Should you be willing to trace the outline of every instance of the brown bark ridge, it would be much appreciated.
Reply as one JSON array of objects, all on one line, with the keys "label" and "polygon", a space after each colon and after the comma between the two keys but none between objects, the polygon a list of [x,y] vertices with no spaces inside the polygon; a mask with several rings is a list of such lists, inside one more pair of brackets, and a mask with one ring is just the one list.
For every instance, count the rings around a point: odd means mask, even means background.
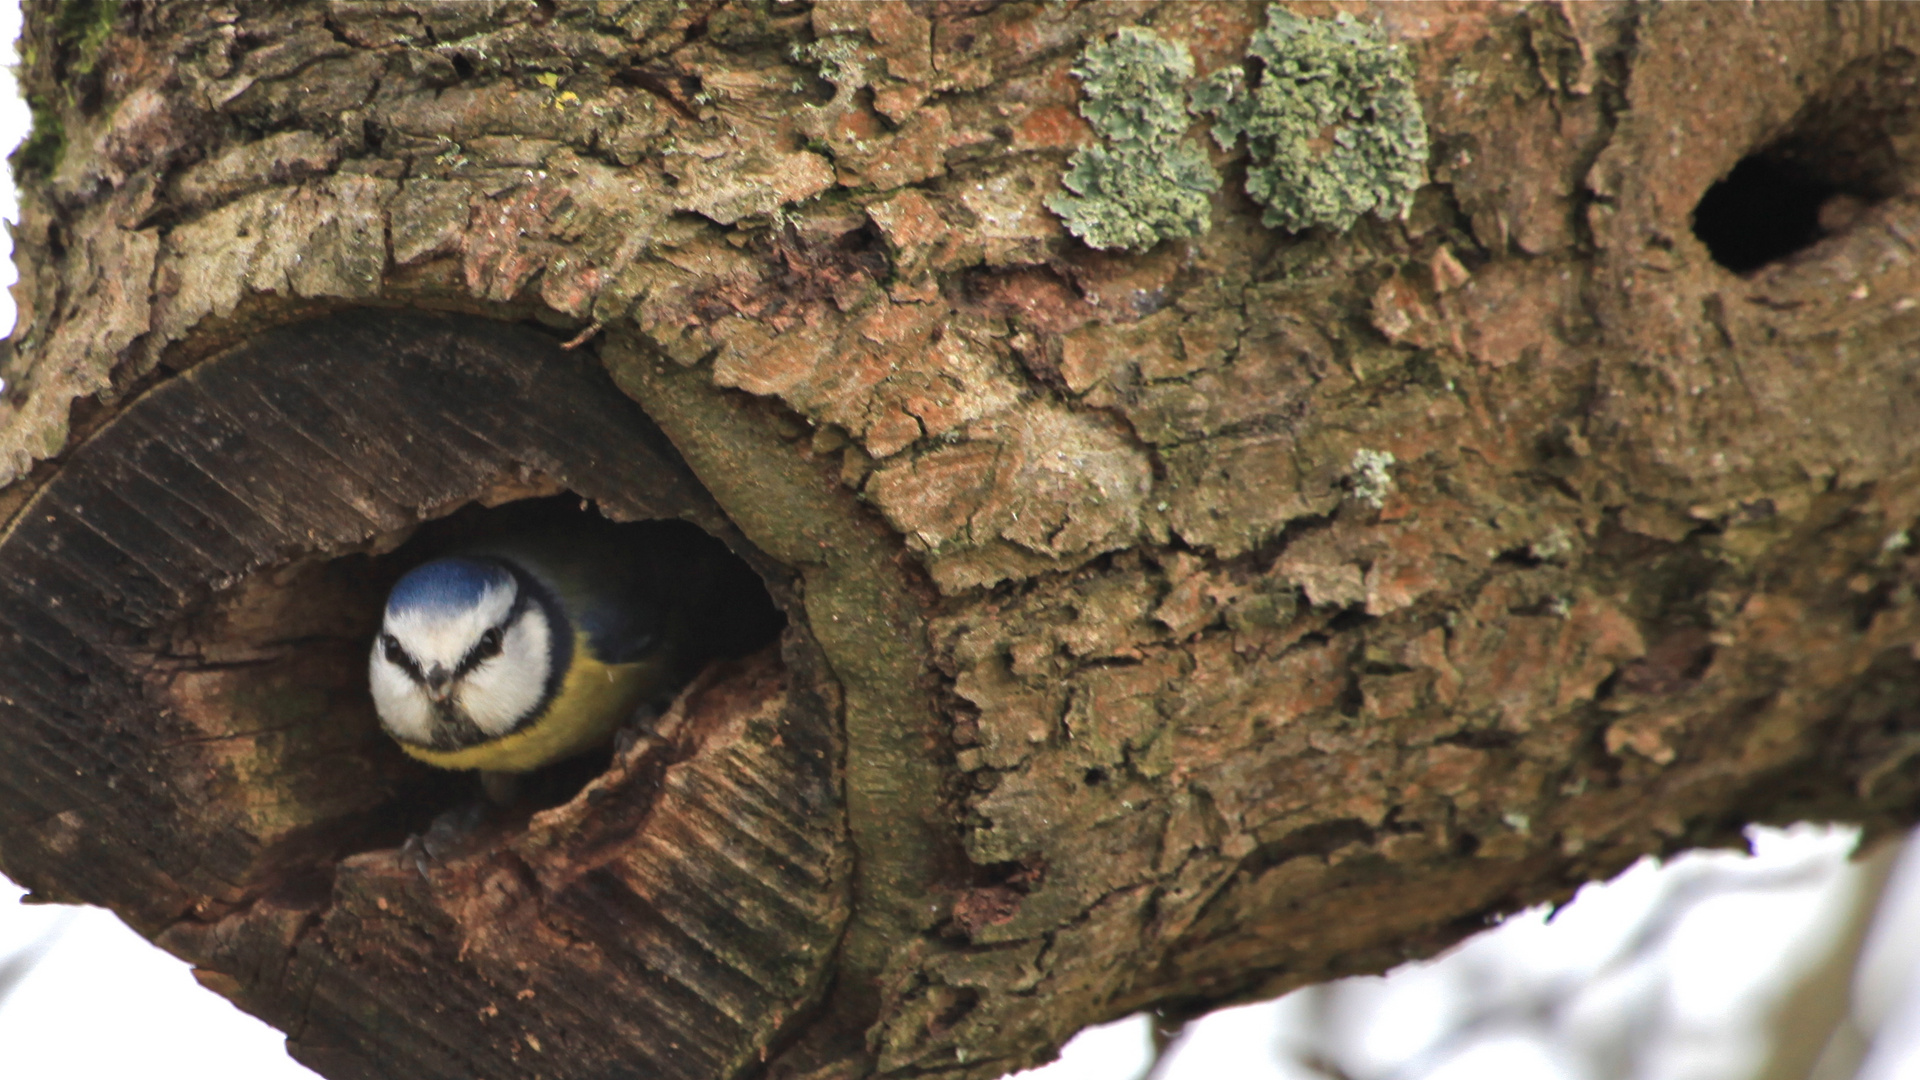
[{"label": "brown bark ridge", "polygon": [[[1243,192],[1248,154],[1205,144],[1224,178],[1205,234],[1136,253],[1089,250],[1046,207],[1088,129],[1073,68],[1087,46],[1139,25],[1190,51],[1199,78],[1243,62],[1262,6],[1194,3],[102,3],[28,4],[23,74],[37,129],[21,152],[20,315],[0,415],[0,867],[44,899],[99,902],[198,967],[203,981],[288,1032],[291,1052],[329,1076],[990,1076],[1043,1059],[1078,1027],[1147,1006],[1177,1016],[1431,953],[1517,906],[1558,898],[1646,853],[1736,842],[1744,822],[1817,816],[1895,827],[1920,799],[1920,555],[1920,339],[1920,11],[1905,5],[1299,4],[1302,17],[1355,13],[1407,49],[1433,152],[1405,217],[1284,233]],[[465,509],[567,492],[618,518],[692,520],[756,569],[789,621],[777,646],[712,667],[586,787],[421,860],[400,844],[460,798],[452,779],[411,767],[376,731],[359,670],[385,582]],[[1773,185],[1700,232],[1694,208],[1745,159]]]}]

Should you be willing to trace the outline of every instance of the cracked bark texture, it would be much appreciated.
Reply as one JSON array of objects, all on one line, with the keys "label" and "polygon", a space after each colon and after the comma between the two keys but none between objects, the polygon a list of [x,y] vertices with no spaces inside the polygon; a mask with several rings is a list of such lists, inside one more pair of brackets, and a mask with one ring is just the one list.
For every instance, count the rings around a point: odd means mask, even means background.
[{"label": "cracked bark texture", "polygon": [[[1225,179],[1207,236],[1132,254],[1089,251],[1043,206],[1087,130],[1070,69],[1086,44],[1136,24],[1190,47],[1201,77],[1239,60],[1264,13],[1252,3],[396,3],[29,3],[22,75],[38,127],[21,155],[20,325],[1,375],[0,866],[43,898],[101,903],[197,966],[204,982],[289,1032],[291,1052],[330,1076],[993,1076],[1043,1059],[1079,1027],[1147,1006],[1175,1017],[1429,954],[1514,908],[1567,896],[1646,853],[1737,842],[1744,823],[1816,817],[1903,826],[1920,798],[1919,387],[1919,12],[1901,5],[1344,4],[1408,48],[1434,148],[1408,216],[1292,235],[1260,226],[1238,153],[1209,148]],[[378,583],[353,567],[459,505],[563,490],[593,496],[626,517],[688,516],[753,557],[791,621],[781,647],[703,680],[666,727],[574,798],[423,874],[391,850],[434,787],[379,738],[351,670]],[[1858,203],[1809,248],[1741,277],[1715,264],[1689,217],[1713,181],[1760,150],[1800,160]],[[160,516],[194,462],[253,533]],[[299,387],[350,369],[358,413]],[[178,556],[136,549],[141,528],[178,540]]]}]

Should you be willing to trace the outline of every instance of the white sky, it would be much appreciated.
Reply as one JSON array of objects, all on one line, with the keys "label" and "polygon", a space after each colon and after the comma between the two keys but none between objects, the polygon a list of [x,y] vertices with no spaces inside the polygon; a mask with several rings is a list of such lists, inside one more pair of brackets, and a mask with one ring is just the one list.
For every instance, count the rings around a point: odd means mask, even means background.
[{"label": "white sky", "polygon": [[[1860,874],[1848,861],[1857,833],[1846,828],[1799,826],[1788,830],[1752,829],[1754,857],[1725,852],[1692,852],[1663,865],[1645,858],[1611,882],[1589,885],[1550,922],[1543,907],[1514,916],[1432,961],[1405,965],[1384,976],[1341,980],[1316,1001],[1311,990],[1202,1017],[1178,1042],[1154,1080],[1325,1080],[1327,1074],[1303,1068],[1298,1057],[1323,1055],[1356,1080],[1595,1080],[1587,1048],[1638,1044],[1646,1053],[1636,1077],[1694,1080],[1742,1080],[1758,1062],[1768,1013],[1789,981],[1830,941],[1831,929],[1855,896]],[[1018,1075],[1020,1080],[1127,1080],[1141,1076],[1150,1059],[1147,1019],[1139,1016],[1083,1032],[1053,1065]],[[1632,963],[1621,960],[1657,911],[1673,911],[1676,895],[1707,895],[1687,911],[1670,937]],[[1528,1027],[1511,1022],[1556,999],[1563,1002],[1552,1021]],[[1462,1039],[1456,1035],[1477,1013],[1509,1017]]]},{"label": "white sky", "polygon": [[103,909],[17,905],[20,890],[0,877],[0,957],[29,945],[48,931],[59,930],[39,964],[0,1005],[0,1076],[22,1080],[292,1080],[317,1076],[286,1057],[283,1035],[199,986],[186,964],[150,945]]},{"label": "white sky", "polygon": [[[1495,1029],[1437,1053],[1434,1043],[1473,1001],[1576,987],[1564,1038],[1649,1037],[1616,1025],[1651,998],[1663,1000],[1678,1026],[1651,1075],[1704,1080],[1741,1075],[1753,1046],[1753,1022],[1781,983],[1820,944],[1822,928],[1847,897],[1850,831],[1805,828],[1786,832],[1756,831],[1758,859],[1719,853],[1684,857],[1663,869],[1645,860],[1608,886],[1591,886],[1549,926],[1542,911],[1518,916],[1433,963],[1403,967],[1385,979],[1347,980],[1327,1008],[1303,994],[1212,1014],[1192,1029],[1155,1080],[1309,1080],[1316,1075],[1290,1062],[1290,1053],[1337,1041],[1344,1066],[1355,1076],[1398,1074],[1435,1080],[1581,1080],[1585,1075],[1560,1047],[1523,1032]],[[21,890],[0,877],[0,959],[39,940],[47,945],[42,961],[0,1004],[0,1077],[27,1080],[284,1080],[315,1076],[286,1057],[281,1035],[198,986],[185,964],[151,947],[106,911],[18,905]],[[1686,875],[1717,872],[1763,876],[1796,867],[1807,870],[1800,884],[1734,893],[1701,904],[1683,922],[1655,965],[1607,966],[1663,892]],[[1138,1016],[1082,1033],[1052,1066],[1019,1075],[1022,1080],[1128,1080],[1142,1074],[1150,1058],[1147,1022]],[[1920,999],[1906,982],[1920,946],[1912,935],[1884,934],[1871,1008],[1906,1021],[1895,1025],[1920,1044]],[[0,79],[0,145],[10,149],[23,137],[29,120],[12,79]],[[1914,1075],[1915,1047],[1891,1047],[1868,1069],[1875,1079]],[[0,62],[12,65],[20,18],[18,0],[0,0]],[[1920,925],[1920,863],[1915,863],[1901,916],[1888,925]],[[0,169],[0,214],[16,216],[11,172]],[[0,294],[0,328],[11,328],[16,310],[10,295]],[[0,284],[15,280],[9,238]]]}]

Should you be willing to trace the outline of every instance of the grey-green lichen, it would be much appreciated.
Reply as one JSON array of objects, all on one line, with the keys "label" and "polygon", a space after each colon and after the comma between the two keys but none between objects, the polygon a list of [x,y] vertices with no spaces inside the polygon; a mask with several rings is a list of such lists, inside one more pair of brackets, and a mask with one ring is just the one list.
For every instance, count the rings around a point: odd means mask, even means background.
[{"label": "grey-green lichen", "polygon": [[1046,205],[1061,216],[1070,231],[1094,248],[1145,250],[1164,238],[1197,236],[1208,231],[1211,197],[1221,183],[1202,150],[1183,139],[1190,122],[1185,85],[1193,74],[1193,62],[1185,45],[1166,41],[1146,28],[1122,28],[1111,41],[1090,46],[1072,70],[1082,81],[1086,98],[1079,110],[1102,140],[1076,151],[1062,180],[1067,190],[1047,197]]},{"label": "grey-green lichen", "polygon": [[867,60],[866,52],[853,37],[835,34],[806,44],[795,44],[789,50],[789,56],[796,61],[814,64],[819,70],[821,77],[837,87],[856,88],[865,84],[867,77],[865,67]]},{"label": "grey-green lichen", "polygon": [[1253,36],[1248,53],[1263,64],[1257,86],[1247,86],[1245,73],[1236,65],[1216,73],[1195,89],[1194,108],[1215,114],[1214,137],[1224,149],[1244,135],[1251,154],[1245,190],[1265,206],[1264,223],[1294,231],[1321,224],[1344,230],[1363,212],[1385,217],[1405,214],[1415,190],[1424,183],[1429,138],[1403,49],[1344,13],[1330,20],[1300,18],[1276,5],[1269,8],[1267,25]]},{"label": "grey-green lichen", "polygon": [[1353,497],[1377,509],[1384,508],[1385,499],[1392,489],[1393,485],[1390,469],[1397,461],[1391,452],[1363,448],[1355,451],[1349,468]]},{"label": "grey-green lichen", "polygon": [[54,171],[64,153],[65,136],[57,106],[43,94],[30,93],[25,97],[30,111],[31,122],[28,136],[14,152],[10,159],[17,181],[48,175]]}]

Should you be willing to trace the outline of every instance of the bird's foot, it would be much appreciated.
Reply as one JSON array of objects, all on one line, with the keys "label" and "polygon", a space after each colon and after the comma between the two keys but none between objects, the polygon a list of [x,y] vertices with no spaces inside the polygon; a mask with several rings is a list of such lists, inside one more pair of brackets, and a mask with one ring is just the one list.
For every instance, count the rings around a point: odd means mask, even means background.
[{"label": "bird's foot", "polygon": [[636,706],[614,736],[614,753],[616,760],[625,758],[640,740],[653,734],[656,723],[670,705],[667,701],[648,701]]},{"label": "bird's foot", "polygon": [[411,863],[423,879],[429,877],[432,866],[444,864],[456,853],[462,842],[469,838],[486,819],[488,808],[487,803],[475,801],[438,814],[423,832],[410,836],[400,848],[400,857]]}]

